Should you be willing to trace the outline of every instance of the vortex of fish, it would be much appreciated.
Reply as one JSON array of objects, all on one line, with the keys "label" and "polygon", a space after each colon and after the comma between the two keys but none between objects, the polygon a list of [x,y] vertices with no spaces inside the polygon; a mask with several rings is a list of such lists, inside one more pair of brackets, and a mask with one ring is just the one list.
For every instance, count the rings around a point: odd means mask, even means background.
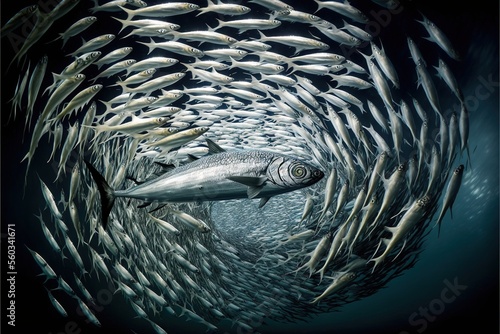
[{"label": "vortex of fish", "polygon": [[[291,321],[331,310],[372,294],[416,262],[434,214],[439,211],[437,226],[454,201],[464,168],[455,161],[466,158],[468,147],[468,116],[460,89],[446,63],[460,58],[442,31],[421,14],[405,12],[421,35],[401,37],[408,44],[398,50],[411,60],[396,69],[379,36],[368,34],[369,9],[390,9],[399,15],[398,2],[382,1],[354,5],[331,1],[291,2],[255,0],[244,4],[159,2],[126,1],[105,3],[63,0],[48,14],[30,6],[1,28],[16,30],[16,21],[35,15],[36,23],[11,65],[22,73],[13,101],[13,118],[19,108],[26,120],[26,134],[31,136],[26,173],[35,172],[30,164],[41,139],[51,141],[53,149],[49,159],[57,164],[56,187],[47,180],[39,180],[47,205],[37,216],[54,251],[73,261],[75,277],[63,277],[55,273],[56,264],[45,262],[43,253],[31,252],[48,280],[57,280],[58,287],[76,299],[90,322],[99,327],[99,318],[88,307],[93,298],[84,285],[103,277],[122,293],[142,321],[148,321],[157,333],[169,328],[160,318],[183,315],[213,331],[223,319],[231,319],[234,330],[251,330],[257,320]],[[204,139],[208,138],[227,151],[257,149],[281,153],[307,161],[325,172],[324,179],[310,187],[273,198],[261,208],[251,199],[216,202],[148,203],[121,198],[116,201],[106,231],[101,225],[100,195],[82,159],[92,162],[114,189],[125,189],[210,153]],[[29,51],[46,39],[53,40],[60,19],[81,15],[52,42],[72,57],[30,59]],[[462,108],[447,114],[441,102],[461,102]],[[67,317],[64,307],[49,291],[49,297],[58,311]],[[93,37],[86,42],[79,41],[82,34]],[[403,70],[413,76],[397,77]],[[211,230],[199,230],[200,223]]]}]

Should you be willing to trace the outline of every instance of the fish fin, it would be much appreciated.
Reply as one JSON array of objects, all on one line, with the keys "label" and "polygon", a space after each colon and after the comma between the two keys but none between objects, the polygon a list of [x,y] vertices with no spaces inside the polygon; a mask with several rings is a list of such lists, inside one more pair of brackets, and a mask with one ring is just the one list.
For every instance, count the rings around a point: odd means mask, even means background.
[{"label": "fish fin", "polygon": [[198,160],[199,158],[191,154],[188,154],[187,157],[188,157],[188,161],[191,162]]},{"label": "fish fin", "polygon": [[393,259],[392,261],[396,260],[396,259],[403,251],[407,241],[407,240],[406,238],[403,242],[403,244],[400,251],[398,253]]},{"label": "fish fin", "polygon": [[389,244],[390,240],[389,238],[381,238],[382,243],[386,246]]},{"label": "fish fin", "polygon": [[229,176],[228,179],[232,181],[240,183],[250,187],[262,187],[264,184],[266,182],[267,178],[262,176],[260,177],[248,176]]},{"label": "fish fin", "polygon": [[156,211],[161,209],[162,208],[166,206],[166,204],[162,204],[164,205],[159,205],[157,208],[153,209],[150,211],[147,212],[152,213]]},{"label": "fish fin", "polygon": [[137,208],[144,208],[152,204],[151,202],[143,202],[143,203],[137,206]]},{"label": "fish fin", "polygon": [[98,172],[92,164],[86,160],[84,161],[92,176],[98,188],[100,195],[101,199],[102,211],[102,220],[103,228],[106,229],[107,223],[108,218],[114,203],[115,199],[114,191],[109,185],[102,175]]},{"label": "fish fin", "polygon": [[128,181],[129,180],[133,181],[136,185],[139,185],[145,182],[143,181],[138,181],[137,179],[132,176],[129,175],[125,177]]},{"label": "fish fin", "polygon": [[261,208],[269,201],[270,197],[263,197],[260,199],[259,206],[258,208],[260,209]]},{"label": "fish fin", "polygon": [[[395,233],[398,229],[398,227],[397,226],[393,227],[385,226],[385,229],[390,232],[390,233],[395,234]],[[389,240],[387,239],[382,239],[385,243],[385,240]]]},{"label": "fish fin", "polygon": [[264,186],[249,186],[247,190],[247,194],[249,199],[252,199],[258,196],[261,191],[263,187]]},{"label": "fish fin", "polygon": [[208,144],[209,154],[215,154],[225,152],[225,150],[213,141],[207,138],[206,137],[207,146]]},{"label": "fish fin", "polygon": [[163,169],[164,172],[168,172],[176,168],[175,165],[171,164],[167,164],[155,161],[156,164],[160,165]]}]

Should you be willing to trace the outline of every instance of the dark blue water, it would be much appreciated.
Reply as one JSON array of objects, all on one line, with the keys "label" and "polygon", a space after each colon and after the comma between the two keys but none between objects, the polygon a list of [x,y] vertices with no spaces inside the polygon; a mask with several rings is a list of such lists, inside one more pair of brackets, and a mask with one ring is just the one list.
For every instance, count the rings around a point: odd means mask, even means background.
[{"label": "dark blue water", "polygon": [[[262,333],[424,333],[462,332],[466,328],[483,333],[498,333],[499,233],[499,145],[498,3],[456,3],[446,8],[437,8],[433,1],[414,1],[402,2],[405,7],[401,14],[385,16],[379,11],[370,17],[380,17],[382,28],[380,34],[387,52],[395,56],[391,57],[396,66],[409,60],[396,57],[399,49],[407,48],[399,36],[402,29],[417,30],[404,11],[420,10],[445,32],[463,57],[461,62],[449,62],[464,92],[471,116],[470,146],[472,167],[465,172],[461,190],[453,208],[453,220],[447,213],[438,239],[436,231],[432,231],[427,238],[422,252],[415,266],[390,282],[386,288],[369,297],[345,306],[336,312],[322,315],[294,323],[280,323],[266,322],[258,331]],[[49,247],[34,216],[44,206],[36,173],[47,182],[53,178],[53,167],[36,155],[34,160],[25,193],[23,197],[25,163],[19,163],[28,149],[29,141],[22,138],[24,119],[20,118],[9,122],[10,106],[7,101],[13,94],[19,75],[14,68],[6,70],[19,42],[16,38],[3,38],[1,46],[2,67],[1,82],[1,210],[2,232],[1,246],[2,258],[2,319],[1,333],[19,332],[23,329],[35,327],[37,333],[130,333],[130,328],[140,329],[131,310],[120,293],[111,294],[104,281],[95,281],[88,288],[96,293],[99,303],[96,312],[103,326],[99,329],[87,323],[84,317],[76,312],[77,304],[69,298],[65,300],[69,317],[62,318],[49,302],[39,269],[24,245],[40,250],[47,248],[47,261],[57,263],[61,259],[49,251]],[[16,274],[15,288],[16,328],[7,325],[6,308],[7,285],[6,251],[7,240],[5,235],[7,224],[15,224]],[[60,52],[59,44],[40,44],[28,54],[33,66],[42,54],[55,55]],[[3,23],[21,8],[33,3],[28,1],[1,3],[1,14]],[[90,14],[79,14],[80,7],[51,28],[47,34],[54,37],[77,18]],[[169,332],[188,333],[201,330],[194,325],[175,319]],[[52,150],[45,138],[40,144],[39,151]],[[144,333],[151,331],[150,326],[143,326]],[[48,282],[46,287],[55,288],[54,282]],[[68,267],[67,275],[71,275],[71,264],[67,263]],[[406,75],[415,76],[412,69]],[[311,0],[310,8],[316,8]]]}]

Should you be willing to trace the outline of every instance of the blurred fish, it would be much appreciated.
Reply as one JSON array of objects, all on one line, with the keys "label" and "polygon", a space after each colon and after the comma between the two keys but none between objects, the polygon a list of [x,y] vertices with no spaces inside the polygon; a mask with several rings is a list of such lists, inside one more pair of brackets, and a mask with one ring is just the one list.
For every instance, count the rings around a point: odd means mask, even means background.
[{"label": "blurred fish", "polygon": [[464,169],[464,165],[459,165],[454,171],[450,179],[444,196],[442,205],[440,213],[436,223],[438,227],[438,237],[440,232],[441,222],[447,210],[450,209],[450,213],[453,218],[452,211],[453,204],[458,193],[461,183]]}]

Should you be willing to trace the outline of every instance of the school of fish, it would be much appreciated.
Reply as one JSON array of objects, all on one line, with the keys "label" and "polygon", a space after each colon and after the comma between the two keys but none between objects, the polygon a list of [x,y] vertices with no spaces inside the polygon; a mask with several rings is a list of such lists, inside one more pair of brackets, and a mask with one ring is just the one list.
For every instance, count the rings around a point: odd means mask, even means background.
[{"label": "school of fish", "polygon": [[[377,292],[391,280],[415,264],[425,239],[447,232],[442,219],[452,208],[468,165],[469,114],[459,85],[447,64],[462,59],[444,33],[422,13],[415,12],[411,22],[422,35],[404,36],[399,52],[414,62],[393,62],[383,46],[390,44],[368,30],[369,10],[404,11],[397,0],[377,0],[362,2],[312,1],[306,6],[302,1],[259,0],[214,2],[207,0],[189,2],[125,0],[62,0],[48,13],[35,5],[24,8],[1,27],[2,39],[28,19],[34,21],[33,27],[8,69],[20,73],[12,103],[11,119],[24,118],[29,147],[23,160],[26,176],[37,171],[32,159],[42,154],[56,168],[52,179],[38,179],[45,204],[34,216],[40,222],[41,236],[61,258],[61,263],[46,262],[47,249],[30,251],[46,279],[48,297],[62,317],[71,316],[57,294],[64,293],[76,299],[85,317],[96,326],[101,326],[89,281],[114,286],[138,316],[134,321],[150,323],[152,332],[164,333],[170,329],[166,317],[179,317],[202,325],[205,330],[217,332],[222,321],[230,320],[229,331],[254,331],[267,320],[292,321],[336,309]],[[29,52],[43,42],[61,49],[64,55],[32,59]],[[75,18],[63,31],[55,31],[60,19]],[[458,101],[462,108],[450,111],[450,106]],[[56,281],[57,289],[48,288],[49,281]],[[62,275],[73,267],[73,276]]]}]

